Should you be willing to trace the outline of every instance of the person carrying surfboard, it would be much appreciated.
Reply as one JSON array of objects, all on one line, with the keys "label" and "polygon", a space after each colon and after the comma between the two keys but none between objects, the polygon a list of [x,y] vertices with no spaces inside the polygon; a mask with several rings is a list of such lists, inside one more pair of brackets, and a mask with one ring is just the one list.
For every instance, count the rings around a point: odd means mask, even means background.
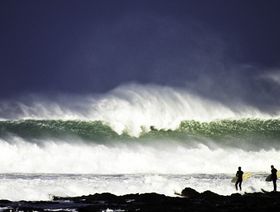
[{"label": "person carrying surfboard", "polygon": [[242,189],[242,187],[241,187],[243,179],[243,170],[242,172],[241,167],[238,167],[238,170],[236,174],[237,179],[235,185],[237,192],[238,190],[238,184],[239,186],[240,192]]},{"label": "person carrying surfboard", "polygon": [[276,170],[272,164],[271,166],[271,179],[273,183],[273,186],[274,190],[272,191],[276,192],[277,188],[277,183],[276,185],[277,177],[277,168]]}]

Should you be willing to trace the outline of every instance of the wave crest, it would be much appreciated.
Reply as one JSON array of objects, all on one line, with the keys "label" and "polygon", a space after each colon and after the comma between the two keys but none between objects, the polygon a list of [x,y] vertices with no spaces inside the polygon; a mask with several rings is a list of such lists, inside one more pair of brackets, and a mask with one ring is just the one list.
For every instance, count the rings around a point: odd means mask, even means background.
[{"label": "wave crest", "polygon": [[151,85],[138,85],[132,84],[119,87],[105,94],[98,96],[69,97],[63,96],[51,100],[47,100],[43,98],[34,97],[30,100],[11,102],[5,102],[0,104],[0,118],[7,120],[25,119],[52,120],[67,120],[102,121],[120,135],[124,130],[133,136],[138,136],[142,131],[142,127],[148,128],[152,125],[159,129],[170,129],[174,130],[179,127],[180,123],[185,120],[207,121],[206,122],[225,119],[258,118],[273,118],[278,117],[260,112],[258,109],[243,105],[229,105],[192,94],[185,90],[168,87]]}]

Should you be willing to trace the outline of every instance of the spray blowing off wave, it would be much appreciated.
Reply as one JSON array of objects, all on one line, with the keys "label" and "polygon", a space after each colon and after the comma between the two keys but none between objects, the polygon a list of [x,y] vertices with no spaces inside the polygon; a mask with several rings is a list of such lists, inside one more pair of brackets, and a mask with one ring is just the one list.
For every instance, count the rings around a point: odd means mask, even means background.
[{"label": "spray blowing off wave", "polygon": [[100,96],[86,97],[62,97],[56,100],[48,101],[41,98],[36,98],[29,102],[3,103],[0,106],[0,117],[5,120],[10,119],[28,119],[79,120],[102,121],[112,128],[116,132],[120,134],[126,131],[129,135],[138,136],[142,131],[141,127],[149,128],[152,125],[159,129],[176,129],[182,121],[186,120],[209,121],[232,118],[232,119],[249,118],[276,118],[267,114],[263,114],[254,108],[245,106],[226,106],[222,103],[203,98],[189,93],[187,91],[169,87],[155,86],[128,85],[119,87],[106,94]]}]

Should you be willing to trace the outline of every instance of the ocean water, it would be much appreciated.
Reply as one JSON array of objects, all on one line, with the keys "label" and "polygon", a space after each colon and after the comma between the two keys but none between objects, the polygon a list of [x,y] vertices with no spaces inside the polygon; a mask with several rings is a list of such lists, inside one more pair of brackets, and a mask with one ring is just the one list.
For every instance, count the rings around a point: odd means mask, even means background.
[{"label": "ocean water", "polygon": [[248,181],[244,182],[243,191],[251,192],[258,191],[262,188],[271,191],[272,185],[264,180],[270,171],[270,164],[280,168],[280,120],[277,111],[272,114],[263,112],[254,107],[239,103],[231,104],[214,101],[191,94],[183,90],[167,87],[130,85],[120,87],[104,95],[92,96],[59,96],[52,98],[30,96],[23,99],[2,101],[0,107],[0,199],[21,200],[49,200],[53,195],[64,196],[73,196],[107,192],[118,194],[154,192],[172,196],[186,187],[191,187],[201,192],[208,190],[225,195],[235,192],[234,186],[230,181],[235,174],[239,165],[245,171],[253,172],[253,176]]},{"label": "ocean water", "polygon": [[[82,174],[23,174],[1,174],[0,177],[1,182],[0,186],[1,192],[1,199],[22,200],[50,200],[54,196],[78,196],[98,193],[109,192],[118,195],[122,195],[130,193],[140,193],[155,192],[171,196],[176,196],[173,192],[181,192],[182,189],[186,187],[191,187],[200,192],[208,190],[224,195],[229,195],[235,192],[234,184],[230,182],[233,176],[229,174],[195,174],[179,175],[157,174],[140,174],[106,175]],[[263,173],[256,173],[248,180],[243,183],[243,192],[260,192],[262,188],[266,190],[272,190],[272,186],[271,183],[263,181],[266,175]]]}]

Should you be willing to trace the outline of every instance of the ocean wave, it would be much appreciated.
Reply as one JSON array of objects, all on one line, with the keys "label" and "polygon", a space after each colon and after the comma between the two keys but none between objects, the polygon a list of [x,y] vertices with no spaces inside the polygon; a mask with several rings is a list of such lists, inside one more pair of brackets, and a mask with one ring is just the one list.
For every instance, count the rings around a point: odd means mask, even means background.
[{"label": "ocean wave", "polygon": [[149,128],[142,126],[140,135],[138,137],[132,136],[125,130],[120,134],[113,130],[109,125],[104,122],[100,121],[68,120],[18,120],[0,121],[0,137],[4,138],[13,135],[29,139],[44,138],[67,138],[72,137],[92,141],[117,140],[171,140],[186,141],[195,139],[208,138],[214,140],[221,140],[230,139],[234,140],[266,139],[275,140],[280,139],[280,119],[248,119],[230,120],[230,119],[205,122],[190,120],[182,121],[177,129],[159,129],[153,126]]}]

